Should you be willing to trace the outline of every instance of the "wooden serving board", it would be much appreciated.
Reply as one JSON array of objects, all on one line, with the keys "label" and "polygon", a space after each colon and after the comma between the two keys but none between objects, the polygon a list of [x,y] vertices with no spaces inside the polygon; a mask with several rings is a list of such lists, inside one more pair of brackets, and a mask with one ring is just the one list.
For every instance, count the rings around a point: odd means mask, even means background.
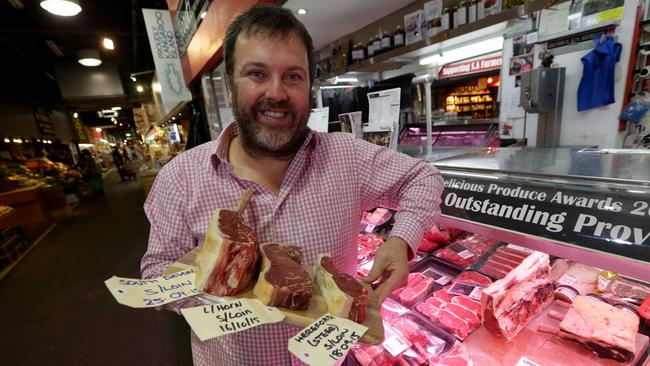
[{"label": "wooden serving board", "polygon": [[568,310],[553,303],[536,316],[511,342],[506,342],[490,333],[482,326],[465,339],[464,343],[468,348],[475,366],[490,366],[494,365],[509,366],[518,365],[519,360],[523,357],[541,366],[621,366],[636,365],[638,361],[643,355],[648,347],[649,341],[648,336],[637,333],[636,338],[636,359],[629,363],[622,363],[611,359],[599,358],[585,347],[562,339],[555,335],[537,331],[539,325],[543,323],[554,326],[559,326],[559,321],[548,317],[549,311],[553,310],[564,314]]},{"label": "wooden serving board", "polygon": [[[319,290],[318,286],[314,284],[312,297],[310,305],[308,309],[303,311],[291,310],[279,307],[277,308],[286,316],[283,322],[303,329],[328,312],[326,304],[322,295]],[[362,283],[368,288],[369,296],[369,300],[363,325],[369,328],[361,340],[367,343],[376,344],[382,341],[384,337],[384,329],[379,309],[380,309],[376,296],[368,284]],[[200,250],[201,246],[198,246],[183,257],[169,266],[164,273],[166,275],[188,269],[195,269],[195,259],[196,255]],[[204,293],[196,296],[209,303],[218,303],[239,298],[256,298],[253,292],[254,282],[246,290],[241,293],[233,296],[220,297]]]}]

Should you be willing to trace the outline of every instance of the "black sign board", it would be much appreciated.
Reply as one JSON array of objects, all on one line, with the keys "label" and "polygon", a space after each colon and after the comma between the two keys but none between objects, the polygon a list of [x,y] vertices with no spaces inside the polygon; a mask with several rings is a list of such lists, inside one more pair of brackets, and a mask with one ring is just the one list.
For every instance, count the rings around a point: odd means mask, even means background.
[{"label": "black sign board", "polygon": [[650,189],[640,190],[615,189],[603,186],[559,185],[553,182],[521,180],[510,180],[506,182],[484,178],[444,175],[445,185],[441,207],[442,213],[450,216],[532,235],[643,261],[650,262]]},{"label": "black sign board", "polygon": [[184,56],[187,50],[187,48],[202,19],[201,14],[206,11],[212,0],[180,0],[178,7],[173,19],[173,25],[176,32],[176,38],[180,57]]},{"label": "black sign board", "polygon": [[43,107],[38,105],[33,105],[33,111],[34,119],[40,136],[45,137],[54,137],[55,135],[53,125],[51,121],[49,113],[47,109]]}]

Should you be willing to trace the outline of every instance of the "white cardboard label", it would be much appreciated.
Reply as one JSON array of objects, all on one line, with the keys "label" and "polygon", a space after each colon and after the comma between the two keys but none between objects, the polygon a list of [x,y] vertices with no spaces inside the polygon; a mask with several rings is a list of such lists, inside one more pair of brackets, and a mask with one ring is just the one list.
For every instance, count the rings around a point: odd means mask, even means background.
[{"label": "white cardboard label", "polygon": [[221,304],[214,304],[203,306],[181,309],[182,314],[198,338],[203,341],[220,336],[246,330],[259,325],[279,322],[283,320],[285,316],[277,308],[265,306],[258,299],[240,299]]},{"label": "white cardboard label", "polygon": [[135,308],[146,308],[159,306],[202,293],[195,288],[195,273],[191,270],[185,270],[175,273],[148,280],[127,278],[123,278],[114,276],[104,282],[105,284],[118,303]]},{"label": "white cardboard label", "polygon": [[533,253],[534,251],[532,249],[516,245],[512,244],[507,244],[506,247],[526,253]]},{"label": "white cardboard label", "polygon": [[451,278],[450,277],[440,273],[430,268],[428,268],[422,273],[425,275],[434,279],[435,282],[443,286],[450,282]]},{"label": "white cardboard label", "polygon": [[354,344],[361,338],[368,328],[362,325],[347,319],[336,317],[330,314],[326,314],[321,317],[305,328],[295,336],[288,341],[288,350],[302,361],[311,366],[332,366],[340,359],[344,357]]},{"label": "white cardboard label", "polygon": [[558,283],[562,285],[569,285],[569,286],[573,284],[577,281],[578,278],[574,275],[570,273],[567,273],[563,275],[563,276],[559,278]]},{"label": "white cardboard label", "polygon": [[396,357],[411,347],[411,343],[407,339],[402,336],[398,334],[394,334],[386,339],[381,345],[394,357]]},{"label": "white cardboard label", "polygon": [[525,357],[522,356],[519,360],[515,366],[541,366],[541,365],[530,360]]}]

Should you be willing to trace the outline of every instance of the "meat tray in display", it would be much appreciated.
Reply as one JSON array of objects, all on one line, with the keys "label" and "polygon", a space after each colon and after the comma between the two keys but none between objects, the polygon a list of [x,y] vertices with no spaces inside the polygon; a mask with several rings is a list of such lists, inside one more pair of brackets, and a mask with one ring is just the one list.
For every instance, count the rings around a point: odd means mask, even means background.
[{"label": "meat tray in display", "polygon": [[481,298],[482,320],[484,327],[494,335],[511,340],[546,306],[550,303],[553,298],[554,287],[549,275],[550,265],[548,253],[535,252],[530,255],[518,266],[503,278],[495,282],[484,290]]},{"label": "meat tray in display", "polygon": [[349,319],[359,323],[364,322],[366,310],[368,303],[368,289],[361,284],[357,279],[345,273],[339,272],[334,266],[332,258],[328,255],[319,255],[313,268],[313,278],[324,298],[329,312],[336,316]]},{"label": "meat tray in display", "polygon": [[312,285],[309,273],[300,265],[302,260],[302,252],[300,248],[294,245],[282,243],[265,243],[259,247],[262,254],[262,264],[258,280],[253,291],[259,301],[266,305],[282,307],[295,310],[304,310],[308,308],[312,297]]},{"label": "meat tray in display", "polygon": [[258,245],[255,233],[252,229],[243,219],[242,215],[253,192],[248,189],[243,192],[237,211],[233,211],[217,208],[209,224],[201,251],[196,256],[196,288],[202,291],[218,296],[225,296],[237,294],[248,286],[255,273],[258,255]]},{"label": "meat tray in display", "polygon": [[482,272],[493,277],[493,278],[500,279],[504,277],[512,270],[520,264],[532,251],[527,249],[510,244],[499,247],[491,254],[479,265],[472,268],[476,268]]},{"label": "meat tray in display", "polygon": [[583,296],[577,296],[569,310],[559,326],[561,338],[583,344],[601,357],[614,359],[620,362],[628,362],[634,359],[636,350],[635,339],[639,326],[639,318],[623,310],[603,302]]}]

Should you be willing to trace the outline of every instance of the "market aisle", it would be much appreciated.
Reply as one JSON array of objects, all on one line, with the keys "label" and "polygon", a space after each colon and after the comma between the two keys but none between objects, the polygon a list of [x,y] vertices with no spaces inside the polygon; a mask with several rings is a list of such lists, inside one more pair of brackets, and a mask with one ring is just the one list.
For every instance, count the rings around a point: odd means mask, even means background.
[{"label": "market aisle", "polygon": [[3,318],[0,334],[0,356],[4,365],[182,365],[191,364],[191,354],[189,346],[189,328],[181,317],[171,312],[148,309],[131,309],[116,303],[102,282],[113,275],[140,278],[139,261],[146,248],[148,224],[142,208],[145,195],[138,181],[120,182],[115,170],[105,178],[106,196],[79,204],[73,217],[61,223],[8,275],[0,283],[0,312]]}]

